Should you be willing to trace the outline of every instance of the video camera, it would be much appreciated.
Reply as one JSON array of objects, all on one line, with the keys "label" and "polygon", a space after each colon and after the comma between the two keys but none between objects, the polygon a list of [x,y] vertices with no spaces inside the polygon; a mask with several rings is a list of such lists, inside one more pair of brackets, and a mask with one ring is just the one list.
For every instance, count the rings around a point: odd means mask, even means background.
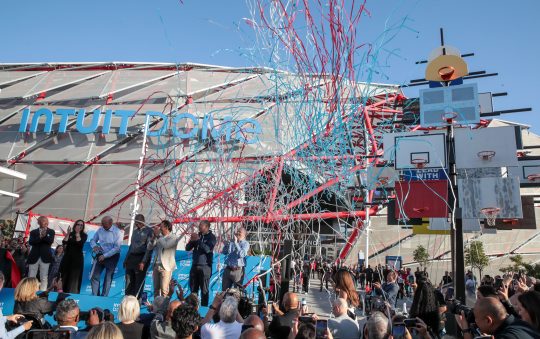
[{"label": "video camera", "polygon": [[250,315],[258,312],[258,305],[251,300],[248,296],[244,288],[238,285],[236,288],[230,288],[226,290],[224,298],[231,296],[238,300],[238,311],[241,316],[245,319]]},{"label": "video camera", "polygon": [[473,308],[467,306],[462,304],[459,300],[455,299],[452,299],[447,301],[447,308],[450,313],[454,314],[459,315],[463,312],[465,318],[469,324],[471,324],[475,323],[475,318],[473,310]]}]

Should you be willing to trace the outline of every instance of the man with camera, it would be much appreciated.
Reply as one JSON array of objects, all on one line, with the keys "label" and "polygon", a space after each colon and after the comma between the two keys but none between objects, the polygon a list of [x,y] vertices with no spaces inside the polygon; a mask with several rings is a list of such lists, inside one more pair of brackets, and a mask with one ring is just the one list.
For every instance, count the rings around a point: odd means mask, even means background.
[{"label": "man with camera", "polygon": [[[540,338],[540,333],[537,332],[525,322],[516,318],[512,315],[508,315],[507,311],[498,298],[492,297],[485,297],[477,300],[473,310],[474,316],[474,321],[480,332],[493,336],[496,339],[536,339]],[[472,339],[475,335],[470,323],[471,318],[468,320],[463,311],[458,315],[456,315],[456,321],[462,332],[465,339]]]},{"label": "man with camera", "polygon": [[210,221],[204,220],[199,223],[199,233],[192,233],[189,241],[186,245],[186,251],[193,251],[193,257],[192,266],[190,271],[189,282],[192,293],[198,294],[199,289],[201,289],[201,306],[208,306],[209,296],[209,282],[212,272],[213,252],[217,239],[210,229]]},{"label": "man with camera", "polygon": [[129,249],[123,264],[126,272],[126,279],[125,294],[138,297],[140,293],[142,285],[144,281],[150,258],[150,255],[146,255],[148,244],[152,238],[153,233],[151,228],[146,226],[144,216],[138,213],[135,217],[135,222]]},{"label": "man with camera", "polygon": [[44,216],[40,216],[37,221],[40,228],[35,229],[30,232],[29,243],[31,247],[30,253],[27,260],[29,267],[29,277],[36,277],[39,269],[40,275],[40,290],[44,291],[47,290],[49,265],[52,262],[53,258],[51,251],[51,246],[54,241],[55,234],[54,230],[48,228],[49,223],[48,218]]},{"label": "man with camera", "polygon": [[[92,250],[92,255],[94,258],[94,263],[91,278],[92,295],[97,296],[108,296],[114,272],[116,268],[120,255],[120,249],[123,239],[123,235],[119,228],[113,225],[113,219],[109,216],[104,216],[101,221],[102,226],[98,229],[90,243]],[[103,287],[100,294],[101,273],[105,268],[106,272]]]},{"label": "man with camera", "polygon": [[233,238],[224,244],[222,251],[222,254],[226,255],[225,264],[226,266],[223,273],[222,284],[222,292],[232,287],[235,287],[242,284],[246,262],[246,257],[249,250],[249,244],[246,240],[246,229],[240,226],[235,232]]}]

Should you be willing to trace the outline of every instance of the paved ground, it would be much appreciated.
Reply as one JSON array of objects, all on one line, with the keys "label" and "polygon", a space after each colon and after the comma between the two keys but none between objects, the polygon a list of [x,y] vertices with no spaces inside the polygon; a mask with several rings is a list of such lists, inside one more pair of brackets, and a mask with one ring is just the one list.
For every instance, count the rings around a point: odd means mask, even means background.
[{"label": "paved ground", "polygon": [[[305,299],[310,309],[310,312],[316,313],[318,315],[325,318],[331,317],[331,304],[334,297],[333,288],[329,285],[330,291],[323,289],[322,293],[320,290],[320,283],[319,279],[315,278],[316,279],[310,279],[310,284],[309,293],[305,294],[299,293],[299,299]],[[403,304],[406,303],[408,309],[412,302],[412,298],[407,298],[403,299],[398,299],[397,306],[399,310],[403,310]],[[294,290],[292,282],[290,286],[290,291]],[[361,297],[364,292],[363,290],[359,290]]]}]

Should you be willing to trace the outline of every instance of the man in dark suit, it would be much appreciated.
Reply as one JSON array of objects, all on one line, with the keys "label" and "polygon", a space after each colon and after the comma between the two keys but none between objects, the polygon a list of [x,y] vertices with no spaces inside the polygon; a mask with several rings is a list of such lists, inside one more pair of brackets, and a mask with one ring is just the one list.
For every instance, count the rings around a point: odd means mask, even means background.
[{"label": "man in dark suit", "polygon": [[56,309],[55,318],[58,323],[58,327],[54,330],[61,331],[70,331],[70,339],[81,339],[86,338],[88,333],[80,331],[77,326],[80,319],[80,310],[78,304],[72,299],[65,299],[58,304]]},{"label": "man in dark suit", "polygon": [[27,262],[29,266],[29,277],[36,277],[39,269],[40,275],[40,290],[44,291],[47,290],[49,265],[52,261],[52,257],[51,246],[54,241],[55,234],[54,230],[48,228],[49,222],[46,216],[40,216],[38,219],[39,228],[35,229],[30,232],[29,243],[31,247]]},{"label": "man in dark suit", "polygon": [[210,221],[204,220],[199,223],[199,233],[192,233],[190,240],[186,245],[186,251],[193,251],[193,262],[189,278],[190,288],[192,293],[198,294],[199,288],[201,289],[201,306],[208,306],[209,296],[209,281],[212,274],[213,250],[217,240],[210,229]]}]

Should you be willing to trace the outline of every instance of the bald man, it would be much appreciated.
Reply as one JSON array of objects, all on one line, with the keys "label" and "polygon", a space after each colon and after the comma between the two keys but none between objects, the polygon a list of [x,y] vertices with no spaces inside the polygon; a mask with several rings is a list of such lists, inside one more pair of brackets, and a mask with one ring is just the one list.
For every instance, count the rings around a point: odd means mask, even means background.
[{"label": "bald man", "polygon": [[332,312],[335,318],[328,320],[328,326],[333,336],[333,338],[337,339],[358,338],[360,331],[358,322],[350,318],[347,313],[348,308],[348,304],[346,300],[342,298],[337,298],[333,303]]},{"label": "bald man", "polygon": [[249,315],[244,321],[244,325],[248,327],[252,327],[260,331],[265,332],[265,327],[263,321],[256,315]]},{"label": "bald man", "polygon": [[[282,304],[286,312],[282,312],[278,309],[275,310],[276,315],[273,317],[272,321],[269,326],[269,333],[272,338],[287,338],[290,332],[293,325],[293,321],[298,317],[300,313],[299,307],[298,297],[296,293],[288,292],[284,295]],[[274,304],[275,306],[277,308],[277,304]]]},{"label": "bald man", "polygon": [[[504,306],[498,298],[491,297],[478,299],[473,309],[475,317],[475,322],[481,332],[491,335],[496,339],[535,339],[540,338],[540,333],[537,332],[526,323],[516,318],[512,315],[508,315]],[[473,338],[469,325],[462,315],[457,315],[456,318],[458,325],[464,334],[464,338]]]},{"label": "bald man", "polygon": [[222,254],[226,255],[225,264],[226,266],[223,273],[222,284],[222,291],[228,290],[226,289],[239,286],[243,284],[244,270],[246,263],[246,257],[248,253],[250,245],[246,239],[246,229],[243,227],[239,227],[235,232],[233,237],[229,241],[225,243],[222,250]]},{"label": "bald man", "polygon": [[182,304],[179,300],[175,300],[169,303],[165,320],[163,320],[161,315],[157,315],[154,319],[151,324],[150,329],[151,338],[158,339],[176,339],[176,334],[172,326],[171,320],[174,310]]},{"label": "bald man", "polygon": [[[120,249],[123,239],[123,233],[113,223],[113,219],[109,216],[104,216],[101,221],[101,226],[96,232],[90,243],[92,249],[94,260],[91,279],[92,295],[99,296],[108,296],[112,280],[113,275],[120,257]],[[106,271],[102,290],[100,292],[101,274],[104,268]]]},{"label": "bald man", "polygon": [[239,339],[266,339],[264,332],[254,328],[250,328],[241,333]]}]

